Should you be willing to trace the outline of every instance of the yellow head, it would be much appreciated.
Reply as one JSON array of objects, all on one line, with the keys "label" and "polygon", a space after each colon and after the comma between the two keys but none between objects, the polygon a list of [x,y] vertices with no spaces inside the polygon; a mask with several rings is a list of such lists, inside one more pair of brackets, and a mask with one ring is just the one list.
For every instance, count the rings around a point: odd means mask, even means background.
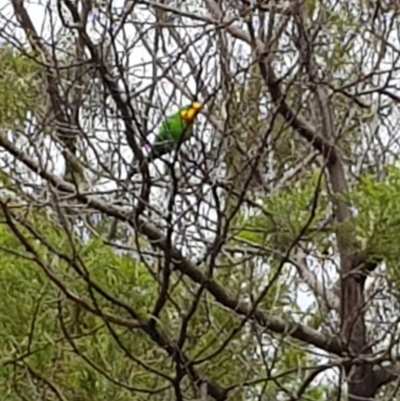
[{"label": "yellow head", "polygon": [[181,117],[184,121],[188,123],[192,123],[199,112],[201,108],[201,104],[199,102],[195,101],[190,104],[190,105],[183,108],[179,111]]}]

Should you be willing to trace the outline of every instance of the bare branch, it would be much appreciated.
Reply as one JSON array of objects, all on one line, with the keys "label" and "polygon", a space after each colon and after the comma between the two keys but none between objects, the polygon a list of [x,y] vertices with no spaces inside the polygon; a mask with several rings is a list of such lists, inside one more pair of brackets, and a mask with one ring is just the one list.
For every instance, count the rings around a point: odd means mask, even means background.
[{"label": "bare branch", "polygon": [[[181,252],[175,248],[170,249],[172,260],[177,270],[188,276],[195,282],[199,284],[206,283],[205,287],[216,299],[219,303],[243,316],[249,316],[261,326],[280,334],[287,334],[301,341],[304,341],[321,349],[339,355],[342,353],[342,347],[336,338],[324,335],[306,326],[294,323],[287,322],[282,319],[274,317],[258,310],[251,314],[252,307],[246,303],[237,299],[225,291],[218,283],[213,280],[207,279],[198,267],[183,257]],[[108,215],[129,223],[136,228],[135,222],[129,217],[131,210],[109,204],[88,193],[83,193],[77,192],[74,186],[57,177],[50,173],[43,170],[28,156],[18,149],[4,137],[0,137],[0,146],[7,150],[33,171],[46,180],[54,187],[71,194],[77,200],[87,205]],[[153,224],[147,222],[142,218],[140,218],[138,228],[149,240],[155,246],[163,250],[167,250],[168,245],[168,241]]]}]

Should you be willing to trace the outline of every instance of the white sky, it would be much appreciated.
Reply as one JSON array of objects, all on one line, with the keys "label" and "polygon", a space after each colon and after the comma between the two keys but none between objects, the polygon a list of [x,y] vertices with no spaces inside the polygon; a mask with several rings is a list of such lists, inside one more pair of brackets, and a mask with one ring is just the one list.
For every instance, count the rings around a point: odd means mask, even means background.
[{"label": "white sky", "polygon": [[[138,77],[130,83],[135,86],[135,91],[148,87],[152,83],[151,72],[151,66],[152,58],[141,42],[136,42],[133,50],[129,54],[129,59],[128,64],[132,67],[136,66],[136,72],[132,69],[132,74],[141,75],[147,75],[140,78]],[[52,36],[46,28],[48,25],[48,14],[39,0],[35,5],[30,4],[27,8],[37,30],[50,40]],[[158,99],[158,107],[166,107],[168,113],[176,110],[177,106],[189,101],[189,98],[179,94],[178,99],[175,99],[175,104],[167,102],[168,97],[175,89],[173,85],[166,80],[161,80],[158,87],[163,97]],[[315,299],[306,289],[306,285],[300,285],[297,295],[297,301],[300,307],[305,310],[309,308]],[[119,46],[121,51],[124,50],[127,40],[131,42],[135,42],[136,32],[132,25],[127,25],[120,34]],[[166,194],[160,195],[160,191],[156,191],[153,196],[153,201],[160,204],[165,204],[165,198]],[[182,82],[190,72],[188,66],[180,67],[181,76],[174,77]],[[61,157],[57,157],[53,167],[61,174],[64,167]],[[209,209],[209,206],[204,205],[200,214],[209,215],[212,219],[216,219],[216,214]],[[242,45],[238,43],[238,54],[243,54],[244,61],[248,55],[248,50]],[[189,82],[184,84],[193,93],[197,90],[193,77]],[[98,121],[93,123],[92,128],[101,137],[101,126]],[[132,157],[131,152],[128,147],[125,147],[124,156],[129,163]],[[100,35],[96,32],[96,27],[94,23],[91,32],[91,37],[94,39]],[[381,135],[383,140],[389,142],[392,138],[386,134]],[[159,110],[154,112],[154,116],[160,120],[162,112]],[[388,62],[393,61],[393,54],[388,54]],[[145,28],[145,16],[150,14],[143,12],[143,25]],[[197,202],[195,198],[188,201],[194,206]],[[113,2],[122,8],[123,1]],[[141,64],[147,64],[148,68],[144,71]],[[173,48],[170,44],[171,51],[171,55],[174,56]],[[11,12],[11,6],[8,5],[7,12]],[[204,125],[204,119],[199,123]],[[212,66],[208,65],[206,67],[211,69]],[[368,68],[368,62],[364,67]],[[327,275],[332,277],[333,273]],[[217,77],[210,77],[211,80]],[[191,30],[195,33],[196,29]],[[333,272],[332,267],[329,271]],[[200,43],[199,46],[205,45]],[[104,134],[106,138],[108,134]]]},{"label": "white sky", "polygon": [[[151,69],[152,57],[141,42],[136,40],[137,33],[133,25],[127,24],[121,31],[117,40],[118,50],[126,54],[127,43],[134,43],[134,49],[129,52],[129,59],[127,63],[131,68],[130,83],[137,91],[149,87],[152,82],[152,76]],[[56,37],[59,38],[59,32],[61,24],[57,18],[57,11],[51,14],[46,9],[46,6],[39,3],[48,3],[39,1],[35,4],[27,4],[27,9],[38,32],[50,42]],[[165,95],[164,99],[160,97],[158,107],[167,107],[166,112],[169,113],[175,110],[177,106],[189,101],[189,98],[179,94],[174,104],[164,103],[175,89],[171,83],[164,79],[159,82],[158,90]],[[297,301],[300,307],[306,310],[315,300],[310,294],[305,285],[301,285],[297,294]],[[93,121],[90,128],[96,132],[96,137],[101,140],[104,132],[104,140],[108,136],[107,131],[115,129],[116,125],[122,122],[113,120],[105,130],[104,123]],[[89,24],[91,37],[94,42],[101,37],[101,20],[92,18],[92,23]],[[64,168],[63,159],[53,146],[53,170],[61,175]],[[205,203],[200,214],[215,220],[217,214]],[[190,70],[184,63],[180,63],[179,67],[181,75],[177,80],[184,81],[186,76],[190,76]],[[163,204],[167,191],[160,196],[160,190],[154,190],[152,202]],[[140,18],[143,23],[143,29],[147,28],[145,23],[151,23],[153,18],[148,12],[142,12]],[[245,61],[249,54],[248,49],[238,42],[238,54],[246,55],[242,59]],[[127,145],[123,149],[123,155],[128,163],[132,159],[132,153]],[[190,92],[195,93],[196,86],[193,79],[183,85],[189,87]],[[53,33],[49,31],[50,22],[50,15],[52,16],[55,28]],[[107,182],[103,189],[109,189],[116,186],[111,182]],[[123,1],[114,1],[113,5],[118,8],[123,6]],[[188,200],[193,208],[197,203],[196,197]],[[176,55],[174,47],[170,45],[172,57]],[[201,30],[191,29],[192,37]],[[162,117],[160,111],[155,116],[159,122]],[[9,5],[6,12],[12,14],[12,9]],[[17,35],[23,39],[24,35],[20,30]],[[199,219],[204,227],[207,223],[203,219]],[[141,78],[133,78],[134,74],[143,76]],[[142,64],[146,64],[149,67],[143,70]],[[199,42],[199,47],[204,47],[204,42]],[[92,154],[93,159],[98,157]],[[62,40],[68,40],[68,36]],[[210,69],[215,70],[211,65]],[[101,154],[101,144],[99,149]],[[192,230],[194,235],[196,230]]]}]

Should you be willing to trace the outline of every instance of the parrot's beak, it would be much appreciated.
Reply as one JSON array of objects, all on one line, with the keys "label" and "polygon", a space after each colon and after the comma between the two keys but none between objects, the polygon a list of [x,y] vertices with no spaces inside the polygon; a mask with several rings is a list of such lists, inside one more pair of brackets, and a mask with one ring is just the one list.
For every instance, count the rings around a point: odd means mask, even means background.
[{"label": "parrot's beak", "polygon": [[191,106],[194,110],[199,111],[201,108],[201,104],[199,102],[195,101],[196,102],[193,102]]}]

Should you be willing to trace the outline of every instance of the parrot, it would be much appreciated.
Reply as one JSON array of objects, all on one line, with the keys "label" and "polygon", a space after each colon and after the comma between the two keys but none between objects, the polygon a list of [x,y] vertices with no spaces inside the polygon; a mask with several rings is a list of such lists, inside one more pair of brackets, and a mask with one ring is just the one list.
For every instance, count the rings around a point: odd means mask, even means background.
[{"label": "parrot", "polygon": [[[151,148],[147,157],[146,156],[147,161],[153,161],[173,151],[177,145],[183,143],[191,138],[193,131],[193,124],[197,115],[200,111],[202,106],[197,100],[190,103],[190,104],[180,108],[177,112],[167,117],[162,123],[156,135],[156,138]],[[129,173],[127,179],[131,178],[138,170],[136,165]]]}]

